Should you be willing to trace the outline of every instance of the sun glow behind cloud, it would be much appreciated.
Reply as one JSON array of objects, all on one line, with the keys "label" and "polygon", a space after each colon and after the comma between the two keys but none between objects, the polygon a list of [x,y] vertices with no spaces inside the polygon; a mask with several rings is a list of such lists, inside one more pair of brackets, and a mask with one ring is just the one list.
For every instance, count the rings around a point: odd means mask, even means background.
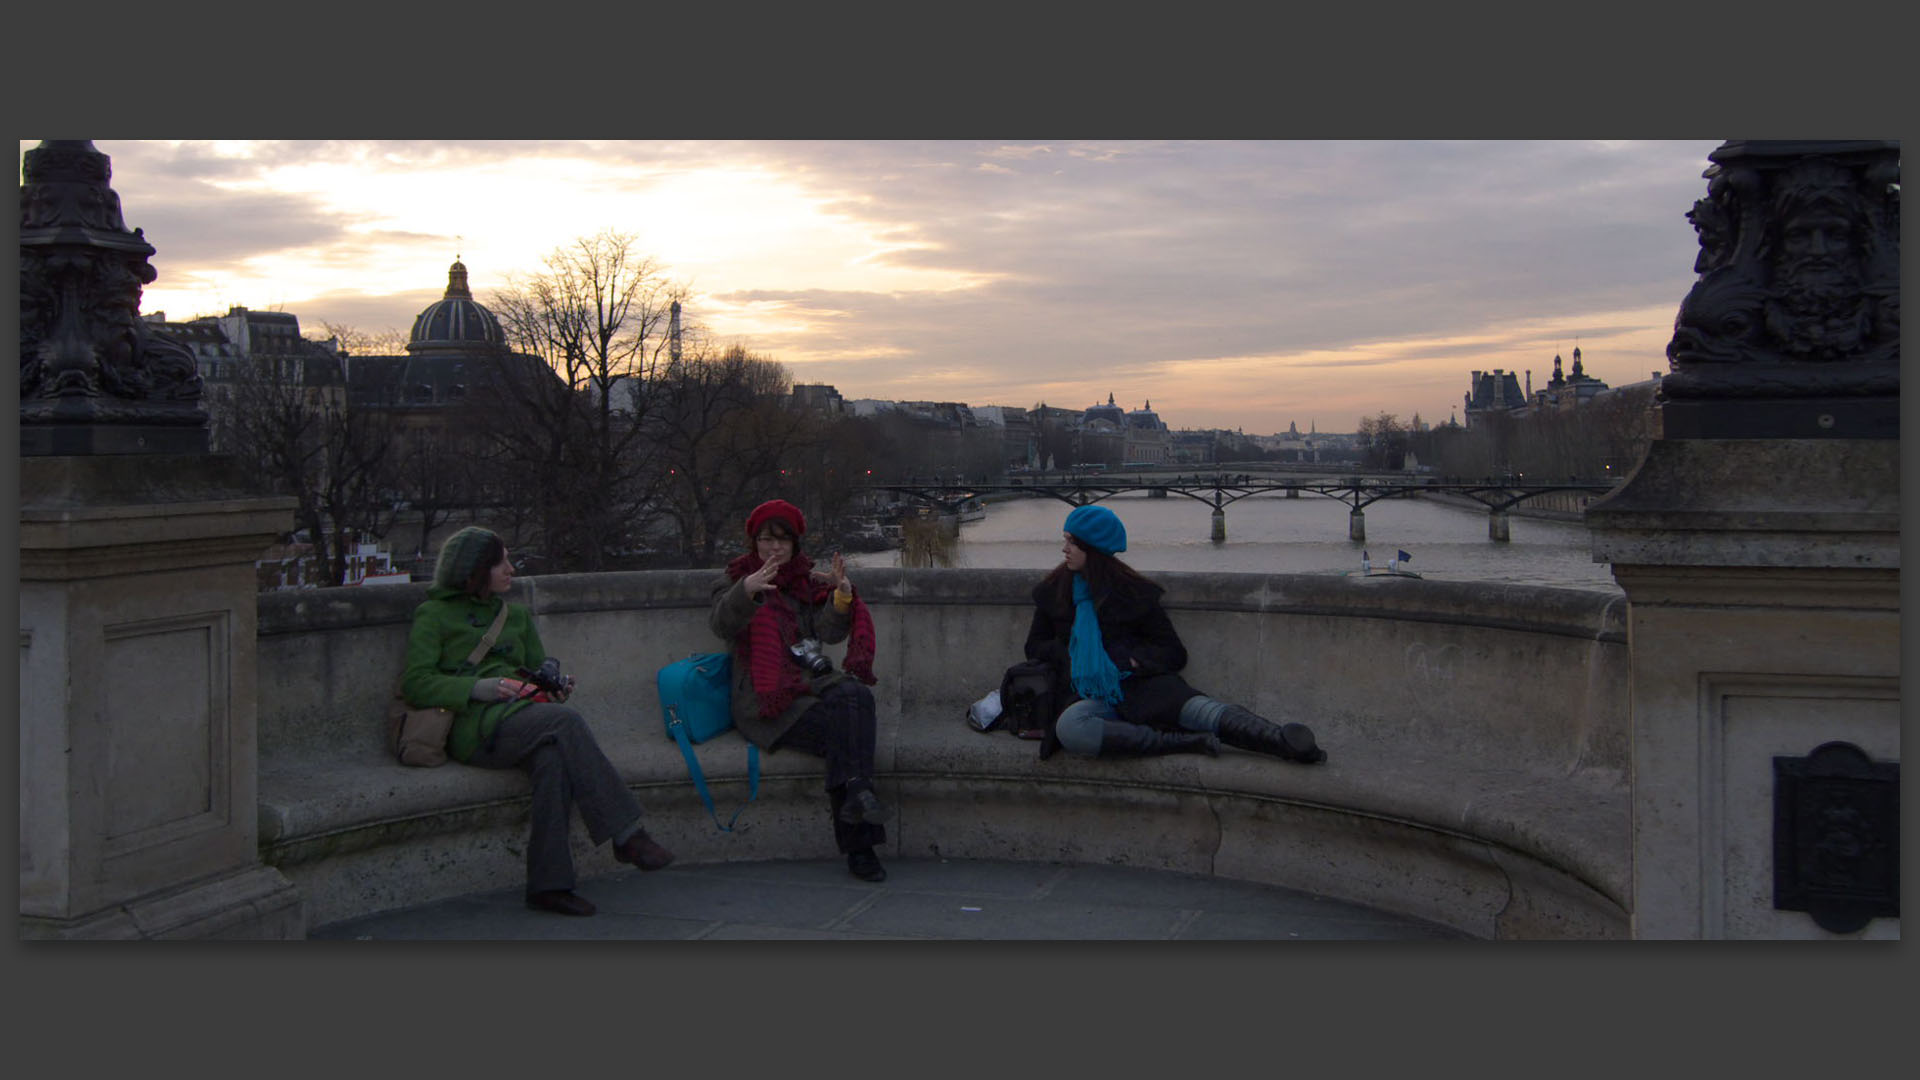
[{"label": "sun glow behind cloud", "polygon": [[740,345],[787,365],[797,381],[834,383],[846,396],[1085,406],[1108,398],[1134,409],[1148,401],[1173,425],[1283,430],[1290,419],[1338,431],[1379,410],[1443,422],[1476,368],[1551,376],[1552,355],[1583,345],[1587,372],[1618,386],[1665,367],[1664,349],[1696,249],[1682,212],[1697,196],[1708,143],[1089,142],[533,142],[104,142],[130,226],[143,225],[158,250],[141,308],[182,319],[240,304],[295,312],[310,333],[331,322],[370,332],[405,328],[445,287],[452,257],[463,257],[482,302],[558,248],[607,228],[627,232],[671,279],[689,286],[691,324],[711,342]]},{"label": "sun glow behind cloud", "polygon": [[[406,294],[442,288],[446,268],[456,255],[468,265],[477,294],[538,270],[545,255],[575,239],[609,228],[630,233],[671,279],[690,284],[698,297],[744,289],[821,289],[872,292],[940,292],[977,287],[992,276],[917,267],[891,257],[927,247],[892,227],[863,222],[847,209],[858,205],[843,194],[818,195],[771,169],[710,164],[686,168],[648,167],[587,157],[524,156],[418,170],[371,152],[357,158],[265,167],[256,173],[212,182],[226,191],[304,195],[344,221],[349,240],[341,251],[293,247],[254,256],[218,270],[165,274],[148,292],[145,307],[200,313],[221,310],[230,302],[297,304],[333,293]],[[702,302],[702,316],[719,337],[802,330],[783,317],[778,304]],[[222,157],[245,158],[246,144],[222,144],[215,149]]]}]

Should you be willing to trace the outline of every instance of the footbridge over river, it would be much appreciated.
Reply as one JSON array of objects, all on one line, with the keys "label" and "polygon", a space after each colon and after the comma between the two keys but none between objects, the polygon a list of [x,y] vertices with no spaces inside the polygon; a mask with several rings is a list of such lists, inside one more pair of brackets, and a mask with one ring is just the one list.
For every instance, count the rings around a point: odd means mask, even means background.
[{"label": "footbridge over river", "polygon": [[1239,473],[1159,475],[1148,473],[1126,475],[1084,474],[968,484],[957,482],[863,484],[860,490],[889,493],[952,515],[981,497],[1053,497],[1074,506],[1087,505],[1119,494],[1145,491],[1149,497],[1183,496],[1212,507],[1212,541],[1226,540],[1225,507],[1248,497],[1278,493],[1296,499],[1304,492],[1349,504],[1349,539],[1365,541],[1365,507],[1379,500],[1448,492],[1469,498],[1488,507],[1490,541],[1510,541],[1509,510],[1527,500],[1550,493],[1577,492],[1604,494],[1617,486],[1618,481],[1525,482],[1524,476],[1479,481],[1408,476],[1397,474],[1304,478]]}]

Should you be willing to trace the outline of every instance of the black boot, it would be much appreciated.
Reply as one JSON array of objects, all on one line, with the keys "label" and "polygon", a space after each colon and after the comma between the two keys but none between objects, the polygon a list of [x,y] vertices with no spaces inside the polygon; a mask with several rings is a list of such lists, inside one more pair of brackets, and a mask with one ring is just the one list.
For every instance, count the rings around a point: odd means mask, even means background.
[{"label": "black boot", "polygon": [[839,805],[835,809],[836,819],[849,825],[867,824],[882,825],[894,817],[894,808],[880,801],[872,787],[871,781],[855,780],[848,783]]},{"label": "black boot", "polygon": [[855,850],[848,854],[849,871],[854,876],[863,880],[877,883],[886,880],[886,872],[872,848],[868,847]]},{"label": "black boot", "polygon": [[1176,753],[1201,753],[1217,755],[1220,741],[1210,732],[1166,732],[1149,726],[1109,720],[1104,722],[1098,757],[1128,757],[1153,756]]},{"label": "black boot", "polygon": [[1291,722],[1278,725],[1236,705],[1227,705],[1219,720],[1216,730],[1220,740],[1228,746],[1278,756],[1284,760],[1307,764],[1323,762],[1327,755],[1317,744],[1312,732],[1305,724]]}]

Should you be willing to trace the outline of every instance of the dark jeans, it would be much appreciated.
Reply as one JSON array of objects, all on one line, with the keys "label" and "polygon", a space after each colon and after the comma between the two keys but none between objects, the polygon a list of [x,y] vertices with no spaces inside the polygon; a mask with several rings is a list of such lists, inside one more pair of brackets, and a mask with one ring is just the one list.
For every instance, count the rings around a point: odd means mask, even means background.
[{"label": "dark jeans", "polygon": [[826,689],[818,703],[805,712],[773,746],[774,750],[793,749],[826,759],[826,783],[837,848],[844,853],[875,847],[886,842],[885,827],[875,824],[846,825],[837,815],[850,789],[873,786],[877,721],[872,691],[854,679],[845,678]]},{"label": "dark jeans", "polygon": [[527,893],[573,889],[575,873],[568,837],[571,807],[577,805],[594,845],[622,835],[639,822],[640,806],[599,747],[584,719],[571,707],[555,703],[534,703],[506,718],[497,727],[492,747],[483,744],[467,762],[483,768],[523,768],[531,780],[530,836],[527,852]]}]

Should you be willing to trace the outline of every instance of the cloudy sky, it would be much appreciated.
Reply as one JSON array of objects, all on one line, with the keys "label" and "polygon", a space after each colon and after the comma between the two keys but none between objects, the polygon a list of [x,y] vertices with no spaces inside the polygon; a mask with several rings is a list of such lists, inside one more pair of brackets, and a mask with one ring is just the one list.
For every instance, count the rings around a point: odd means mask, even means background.
[{"label": "cloudy sky", "polygon": [[126,217],[159,250],[141,308],[179,319],[244,306],[293,312],[310,333],[325,322],[404,333],[419,310],[440,296],[457,253],[480,300],[568,241],[609,228],[625,231],[693,294],[686,311],[716,338],[781,360],[799,382],[831,382],[848,398],[961,400],[972,404],[1153,406],[1172,427],[1348,431],[1379,411],[1438,423],[1459,409],[1472,369],[1530,370],[1536,387],[1579,345],[1588,373],[1617,386],[1666,370],[1664,349],[1698,249],[1685,213],[1705,191],[1706,156],[1720,141],[824,142],[194,142],[101,140]]}]

